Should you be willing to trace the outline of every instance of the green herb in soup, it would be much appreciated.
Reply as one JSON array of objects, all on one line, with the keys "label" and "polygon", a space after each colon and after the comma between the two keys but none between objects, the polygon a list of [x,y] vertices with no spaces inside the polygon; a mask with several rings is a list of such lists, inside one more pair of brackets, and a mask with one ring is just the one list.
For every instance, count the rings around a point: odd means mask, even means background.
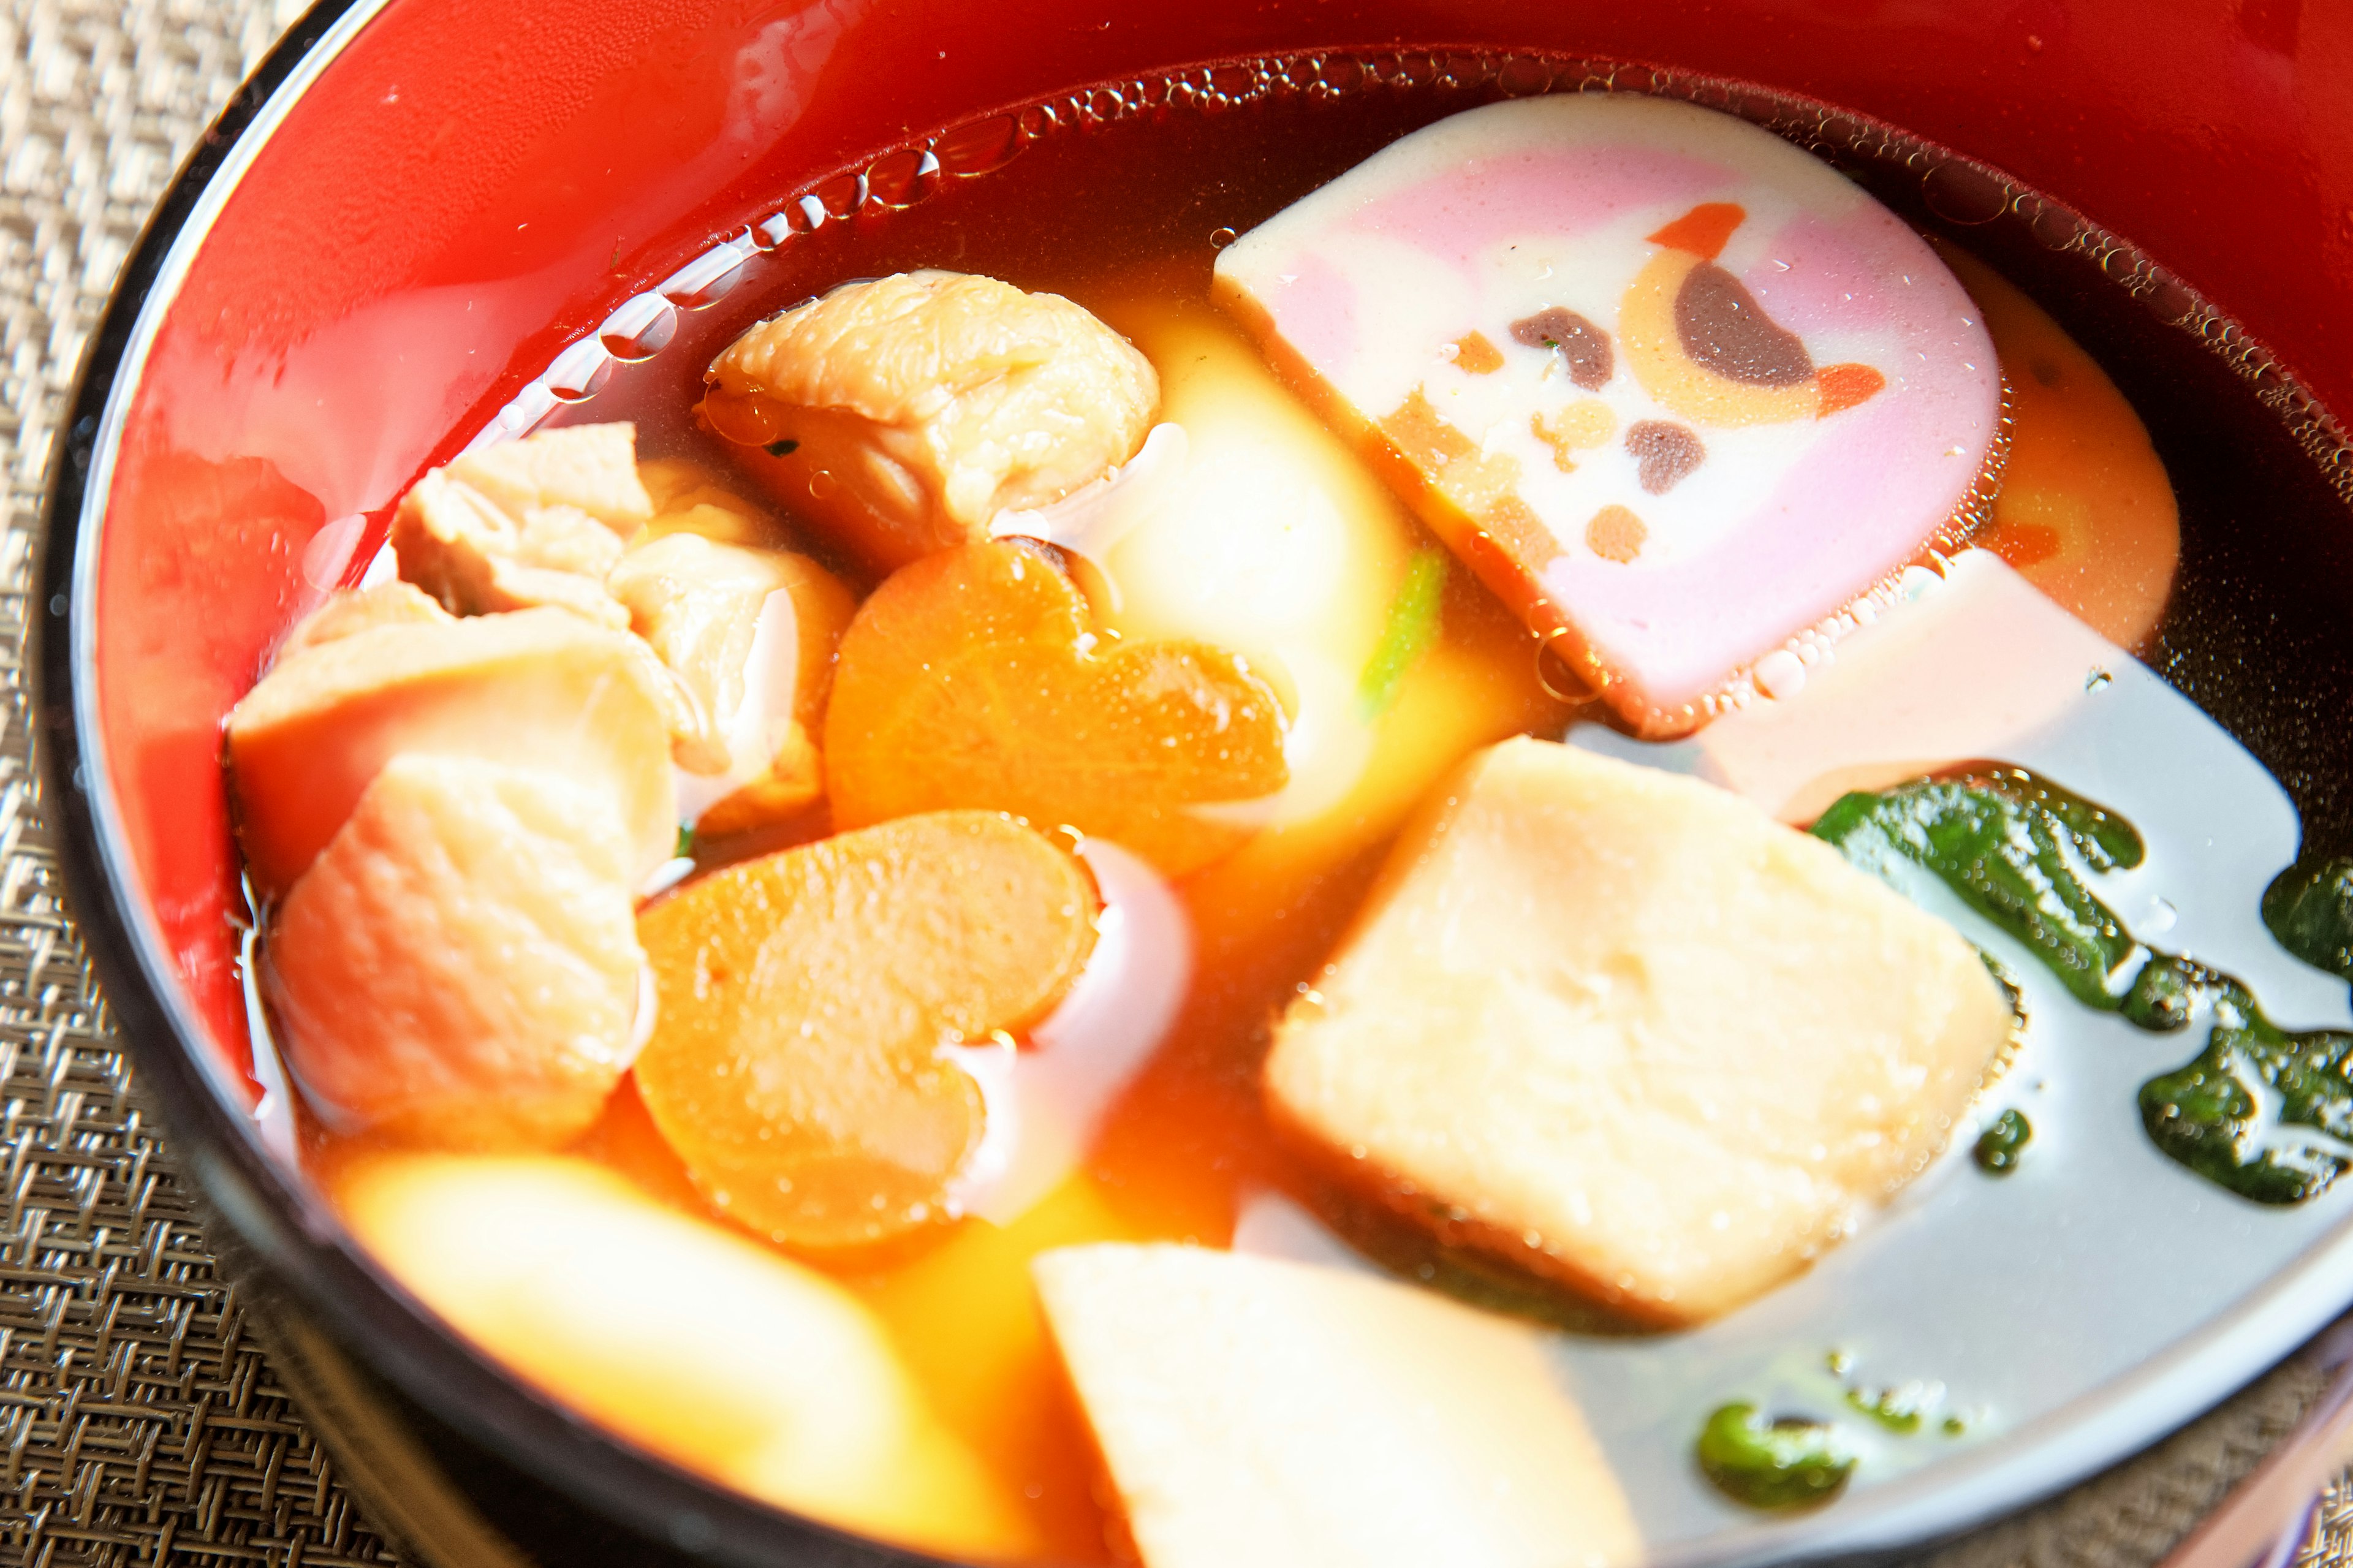
[{"label": "green herb in soup", "polygon": [[2320,1194],[2353,1163],[2353,1086],[2346,1071],[2353,1033],[2330,1030],[2288,1032],[2268,1021],[2242,984],[2224,974],[2207,982],[2215,1021],[2204,1052],[2181,1068],[2149,1080],[2138,1095],[2144,1126],[2160,1149],[2189,1168],[2245,1197],[2270,1204],[2297,1203]]},{"label": "green herb in soup", "polygon": [[1863,868],[1883,871],[1890,858],[1908,859],[1930,870],[1969,904],[2029,946],[2080,1001],[2113,1011],[2123,1004],[2138,961],[2147,954],[2073,868],[2069,849],[2095,871],[2138,866],[2145,851],[2137,832],[2121,818],[2020,768],[1994,768],[1954,777],[1920,779],[1877,794],[1855,793],[1841,797],[1812,829]]},{"label": "green herb in soup", "polygon": [[1437,639],[1440,628],[1441,599],[1447,577],[1446,553],[1433,547],[1416,551],[1388,609],[1379,642],[1364,668],[1358,686],[1359,707],[1368,720],[1381,715],[1394,701],[1404,678]]},{"label": "green herb in soup", "polygon": [[1767,1421],[1753,1404],[1736,1401],[1719,1407],[1708,1416],[1695,1446],[1695,1457],[1704,1475],[1720,1493],[1747,1507],[1773,1510],[1804,1508],[1830,1500],[1844,1487],[1857,1462],[1831,1426],[1823,1422],[1788,1417]]},{"label": "green herb in soup", "polygon": [[2008,1174],[2017,1170],[2033,1133],[2028,1117],[2015,1109],[2004,1110],[1979,1136],[1973,1148],[1973,1158],[1979,1168],[1992,1174]]},{"label": "green herb in soup", "polygon": [[1845,1394],[1848,1405],[1889,1430],[1902,1436],[1916,1435],[1921,1429],[1931,1407],[1942,1398],[1941,1385],[1914,1383],[1876,1389],[1850,1388]]},{"label": "green herb in soup", "polygon": [[[2239,1195],[2264,1204],[2294,1204],[2319,1195],[2353,1163],[2353,1083],[2346,1072],[2353,1035],[2336,1030],[2288,1031],[2269,1021],[2244,983],[2189,958],[2140,944],[2077,868],[2095,874],[2139,864],[2145,849],[2136,829],[2116,814],[2017,767],[1989,766],[1841,797],[1812,828],[1857,864],[1886,874],[1899,859],[1920,865],[2032,951],[2078,1000],[2158,1033],[2185,1029],[2201,1011],[2212,1020],[2206,1048],[2188,1065],[2146,1082],[2137,1095],[2144,1127],[2160,1152]],[[2285,873],[2265,898],[2265,918],[2289,950],[2330,968],[2331,942],[2342,942],[2348,867]],[[1977,1161],[1990,1172],[2012,1169],[2031,1132],[2023,1116],[2010,1110],[1978,1142]]]},{"label": "green herb in soup", "polygon": [[2302,859],[2277,877],[2264,893],[2261,911],[2266,924],[2282,945],[2303,962],[2353,981],[2353,856],[2316,859]]}]

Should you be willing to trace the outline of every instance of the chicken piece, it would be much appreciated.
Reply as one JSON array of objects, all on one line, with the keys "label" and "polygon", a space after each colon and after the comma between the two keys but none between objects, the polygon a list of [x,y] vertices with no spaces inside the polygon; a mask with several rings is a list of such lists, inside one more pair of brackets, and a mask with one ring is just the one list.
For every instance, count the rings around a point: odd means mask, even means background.
[{"label": "chicken piece", "polygon": [[604,579],[621,556],[625,541],[652,520],[654,506],[636,470],[633,426],[617,424],[550,430],[474,453],[425,475],[403,498],[390,533],[403,578],[424,588],[456,614],[474,615],[554,605],[617,629],[628,625],[628,614],[604,588]]},{"label": "chicken piece", "polygon": [[551,607],[497,616],[385,624],[305,649],[282,660],[232,710],[227,723],[227,759],[248,874],[265,900],[284,891],[327,845],[385,762],[403,752],[473,757],[546,770],[606,793],[614,803],[629,844],[628,872],[634,885],[674,851],[677,818],[665,713],[670,679],[638,639]]},{"label": "chicken piece", "polygon": [[652,1203],[615,1174],[582,1160],[539,1156],[472,1157],[427,1154],[366,1158],[337,1173],[332,1185],[341,1214],[373,1257],[409,1290],[495,1360],[564,1404],[685,1468],[833,1525],[964,1561],[1032,1558],[1039,1546],[1016,1499],[929,1411],[881,1322],[843,1287],[734,1234]]},{"label": "chicken piece", "polygon": [[1648,1321],[1686,1324],[1723,1312],[1796,1273],[1920,1171],[1942,1148],[2008,1037],[2010,1010],[1975,950],[1959,934],[1820,844],[1716,787],[1549,742],[1520,738],[1482,752],[1400,841],[1356,931],[1279,1027],[1263,1079],[1276,1121],[1328,1158],[1333,1169],[1450,1241],[1485,1247]]},{"label": "chicken piece", "polygon": [[1434,1563],[1475,1563],[1486,1568],[1599,1568],[1639,1559],[1639,1537],[1619,1485],[1531,1328],[1366,1274],[1182,1246],[1102,1244],[1046,1252],[1031,1264],[1051,1331],[1110,1472],[1145,1568],[1417,1568]]},{"label": "chicken piece", "polygon": [[544,772],[461,757],[407,754],[393,757],[368,786],[350,817],[283,900],[269,937],[265,976],[290,1067],[310,1098],[343,1131],[381,1130],[410,1144],[466,1149],[557,1147],[594,1122],[634,1053],[644,957],[636,937],[628,843],[609,794]]},{"label": "chicken piece", "polygon": [[673,760],[695,778],[682,785],[686,814],[711,831],[737,831],[792,815],[822,794],[821,773],[810,735],[821,714],[836,645],[855,607],[848,589],[801,555],[714,542],[698,532],[681,531],[655,538],[629,551],[607,579],[610,591],[629,612],[631,625],[692,698],[693,726],[673,739]]},{"label": "chicken piece", "polygon": [[645,460],[638,465],[638,473],[652,502],[654,515],[635,543],[677,532],[693,532],[718,543],[754,547],[782,547],[787,532],[763,509],[723,487],[700,464],[682,458]]},{"label": "chicken piece", "polygon": [[588,514],[568,507],[534,507],[520,520],[439,469],[428,473],[403,498],[390,536],[404,580],[421,585],[457,615],[480,615],[545,605],[560,607],[616,629],[628,626],[628,614],[605,588],[603,579],[623,552],[621,540]]},{"label": "chicken piece", "polygon": [[627,540],[651,520],[655,509],[636,464],[634,426],[618,422],[544,430],[459,457],[441,471],[518,519],[539,508],[564,507],[584,513],[606,526],[617,538]]},{"label": "chicken piece", "polygon": [[1141,447],[1159,396],[1155,374],[1142,353],[1083,309],[1054,294],[1029,294],[989,278],[926,270],[844,285],[743,335],[713,363],[702,411],[714,431],[740,446],[739,460],[795,510],[818,521],[874,567],[889,570],[928,552],[983,536],[998,510],[1048,505],[1126,459]]},{"label": "chicken piece", "polygon": [[401,623],[441,623],[451,618],[439,603],[409,584],[395,580],[363,589],[338,591],[292,627],[275,656],[281,662],[303,651],[375,626]]}]

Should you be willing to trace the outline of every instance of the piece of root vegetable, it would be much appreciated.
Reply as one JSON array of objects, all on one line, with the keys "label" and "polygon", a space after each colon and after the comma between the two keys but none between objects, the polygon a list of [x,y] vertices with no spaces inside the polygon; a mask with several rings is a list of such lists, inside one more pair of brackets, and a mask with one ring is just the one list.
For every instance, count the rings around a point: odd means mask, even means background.
[{"label": "piece of root vegetable", "polygon": [[668,1460],[764,1500],[851,1530],[962,1561],[1034,1561],[1041,1548],[1017,1494],[932,1413],[881,1322],[838,1283],[751,1241],[651,1201],[611,1171],[575,1157],[404,1154],[363,1156],[326,1173],[337,1208],[376,1261],[442,1318],[505,1367],[575,1411]]},{"label": "piece of root vegetable", "polygon": [[1285,785],[1284,716],[1273,690],[1236,655],[1198,642],[1169,640],[1099,647],[1083,596],[1041,552],[1022,544],[988,541],[934,554],[899,571],[862,605],[841,641],[823,743],[834,821],[851,827],[937,808],[986,808],[1010,812],[1045,828],[1066,826],[1117,843],[1177,877],[1231,852],[1257,830],[1251,809]]},{"label": "piece of root vegetable", "polygon": [[1076,979],[1094,942],[1095,890],[1077,859],[1048,838],[997,812],[957,811],[906,817],[732,866],[647,908],[638,925],[656,978],[659,1022],[636,1068],[646,1108],[709,1202],[749,1228],[782,1244],[823,1250],[868,1247],[954,1215],[946,1189],[982,1134],[986,1109],[976,1080],[941,1053],[944,1045],[1020,1028],[1044,1015]]},{"label": "piece of root vegetable", "polygon": [[2008,280],[1955,247],[1939,243],[1938,251],[1978,305],[2010,384],[2013,428],[2011,450],[1989,526],[1973,541],[2000,555],[2047,595],[2120,647],[2138,650],[2151,637],[2169,598],[2180,551],[2179,510],[2170,480],[2137,414],[2101,367],[2054,320]]}]

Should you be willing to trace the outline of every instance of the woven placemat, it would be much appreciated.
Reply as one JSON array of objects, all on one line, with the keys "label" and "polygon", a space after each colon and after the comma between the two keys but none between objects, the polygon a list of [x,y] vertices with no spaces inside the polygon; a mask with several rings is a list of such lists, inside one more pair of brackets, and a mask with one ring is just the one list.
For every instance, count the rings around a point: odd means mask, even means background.
[{"label": "woven placemat", "polygon": [[[242,1324],[236,1290],[218,1277],[173,1163],[140,1100],[67,916],[28,763],[20,672],[30,542],[50,437],[88,333],[140,226],[195,139],[300,6],[287,0],[7,0],[0,33],[0,439],[8,459],[8,510],[0,535],[0,1562],[25,1565],[385,1564],[396,1560],[364,1520]],[[2323,1384],[2317,1366],[2298,1359],[2139,1459],[2050,1505],[1939,1552],[1935,1568],[2145,1568],[2171,1546],[2292,1426]],[[2353,1563],[2353,1486],[2333,1487],[2298,1568]]]},{"label": "woven placemat", "polygon": [[0,45],[0,439],[8,456],[9,509],[0,541],[0,1560],[23,1564],[379,1564],[395,1561],[364,1522],[242,1325],[236,1293],[217,1277],[183,1187],[141,1104],[60,901],[58,877],[35,807],[18,678],[31,529],[52,432],[87,335],[144,219],[195,138],[287,22],[267,0],[221,4],[142,0],[47,4],[14,0]]}]

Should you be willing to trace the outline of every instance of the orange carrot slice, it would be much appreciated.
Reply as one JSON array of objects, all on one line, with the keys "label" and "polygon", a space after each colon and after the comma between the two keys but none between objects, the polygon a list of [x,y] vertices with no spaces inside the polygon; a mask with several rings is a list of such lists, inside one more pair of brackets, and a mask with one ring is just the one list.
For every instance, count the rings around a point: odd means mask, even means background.
[{"label": "orange carrot slice", "polygon": [[1235,655],[1203,644],[1176,640],[1096,648],[1087,605],[1076,587],[1037,550],[1008,542],[984,542],[934,554],[901,569],[866,601],[841,640],[823,747],[835,823],[849,827],[944,807],[1002,809],[1048,829],[1065,826],[1116,842],[1175,876],[1234,850],[1254,832],[1253,805],[1286,784],[1282,710],[1272,690]]},{"label": "orange carrot slice", "polygon": [[997,812],[958,811],[912,816],[741,863],[690,885],[643,911],[638,928],[657,980],[658,1024],[635,1068],[645,1106],[705,1197],[723,1212],[780,1244],[822,1249],[870,1246],[953,1215],[947,1187],[982,1135],[985,1110],[976,1082],[940,1051],[943,1045],[1020,1028],[1045,1014],[1076,977],[1093,944],[1094,889],[1077,859],[1048,838]]},{"label": "orange carrot slice", "polygon": [[2119,646],[2137,650],[2153,635],[2169,596],[2180,552],[2178,507],[2169,479],[2137,413],[2096,362],[2044,311],[2007,279],[1957,248],[1939,243],[1939,253],[1979,306],[2010,385],[2014,440],[1990,525],[1976,542],[1995,552],[2049,596]]}]

